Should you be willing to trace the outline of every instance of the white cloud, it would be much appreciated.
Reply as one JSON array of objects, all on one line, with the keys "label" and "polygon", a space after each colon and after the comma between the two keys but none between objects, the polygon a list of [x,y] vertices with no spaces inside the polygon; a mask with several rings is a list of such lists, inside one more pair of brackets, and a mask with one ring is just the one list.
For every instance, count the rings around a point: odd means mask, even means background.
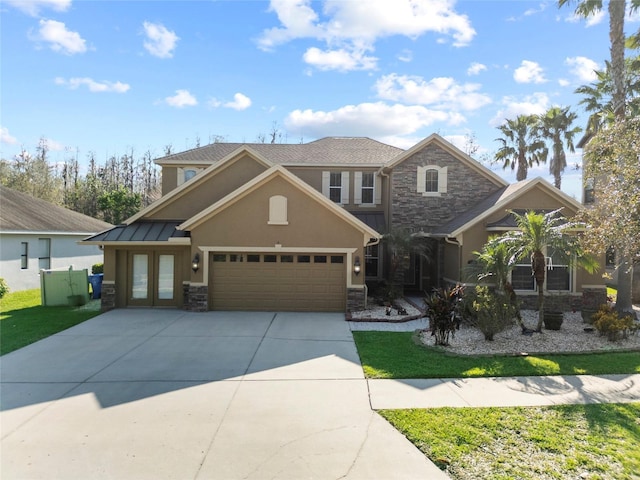
[{"label": "white cloud", "polygon": [[322,51],[315,47],[311,47],[305,53],[303,57],[304,61],[310,65],[314,66],[320,70],[336,70],[341,71],[364,70],[376,69],[377,59],[378,58],[367,56],[361,51],[348,51],[344,49]]},{"label": "white cloud", "polygon": [[125,93],[130,89],[130,85],[120,82],[121,81],[113,82],[105,81],[99,82],[87,77],[78,77],[70,78],[67,80],[61,77],[57,77],[54,81],[58,85],[66,86],[70,89],[77,89],[83,85],[87,87],[90,92],[106,92]]},{"label": "white cloud", "polygon": [[558,84],[563,87],[566,87],[570,85],[570,81],[566,80],[568,79],[561,78],[559,79],[558,80]]},{"label": "white cloud", "polygon": [[10,145],[14,145],[18,144],[18,140],[10,134],[8,129],[5,127],[0,126],[0,142],[3,143]]},{"label": "white cloud", "polygon": [[575,57],[569,57],[565,59],[565,64],[570,67],[570,71],[577,79],[579,81],[583,83],[588,83],[596,81],[597,77],[595,70],[602,70],[598,63],[586,57],[579,56]]},{"label": "white cloud", "polygon": [[400,61],[405,62],[411,62],[413,59],[413,54],[412,50],[404,49],[397,55],[397,59]]},{"label": "white cloud", "polygon": [[174,96],[165,98],[165,103],[172,107],[181,108],[188,106],[194,106],[198,104],[196,97],[191,94],[188,90],[179,89]]},{"label": "white cloud", "polygon": [[442,109],[474,110],[491,103],[491,98],[487,95],[478,92],[480,85],[471,83],[459,84],[451,77],[439,77],[426,81],[420,76],[406,76],[394,74],[382,76],[377,82],[374,87],[379,98],[413,104],[430,105]]},{"label": "white cloud", "polygon": [[355,105],[348,105],[332,111],[295,110],[289,113],[284,122],[286,127],[289,132],[317,138],[338,135],[368,136],[376,138],[386,138],[414,133],[421,128],[437,122],[444,122],[455,125],[465,122],[464,117],[458,113],[433,110],[418,105],[410,106],[397,104],[389,105],[383,102],[365,103]]},{"label": "white cloud", "polygon": [[[304,61],[316,61],[313,65],[327,69],[335,62],[344,69],[347,63],[360,54],[368,61],[364,63],[356,63],[360,69],[375,68],[375,58],[363,56],[363,52],[373,51],[375,42],[381,38],[399,35],[415,39],[429,31],[451,39],[454,46],[467,46],[476,34],[468,17],[455,11],[453,0],[435,0],[427,2],[415,0],[370,0],[366,2],[356,1],[328,0],[323,3],[322,15],[327,21],[321,21],[319,15],[313,8],[312,0],[270,0],[270,11],[277,13],[281,26],[265,30],[257,42],[260,49],[271,50],[280,45],[295,39],[310,38],[326,43],[328,48],[324,53],[318,48],[308,50]],[[326,58],[328,53],[340,52],[342,59]]]},{"label": "white cloud", "polygon": [[241,93],[236,93],[234,96],[234,100],[224,104],[225,107],[240,111],[244,110],[250,107],[252,103],[251,99],[245,95]]},{"label": "white cloud", "polygon": [[546,82],[543,71],[542,67],[538,63],[527,60],[523,60],[520,67],[517,68],[514,72],[514,80],[519,83],[542,83]]},{"label": "white cloud", "polygon": [[31,16],[38,16],[41,9],[49,8],[59,12],[66,11],[71,6],[72,0],[4,0],[5,3],[18,9]]},{"label": "white cloud", "polygon": [[467,75],[477,75],[481,72],[487,70],[487,66],[478,62],[473,62],[471,64],[467,70]]},{"label": "white cloud", "polygon": [[549,107],[549,99],[546,93],[538,92],[520,99],[511,96],[507,96],[502,99],[503,108],[499,109],[494,117],[489,122],[490,125],[496,127],[504,123],[506,119],[514,119],[520,115],[541,114],[547,111]]},{"label": "white cloud", "polygon": [[78,33],[68,30],[64,23],[53,20],[45,20],[43,19],[39,21],[40,28],[37,35],[34,40],[48,42],[51,50],[69,55],[86,52],[87,48],[85,42]]},{"label": "white cloud", "polygon": [[161,58],[171,58],[179,38],[174,32],[169,30],[162,24],[156,24],[145,21],[143,24],[144,32],[147,38],[144,42],[144,48],[152,55]]},{"label": "white cloud", "polygon": [[215,98],[211,98],[207,103],[207,105],[213,108],[217,108],[221,107],[230,108],[239,111],[245,110],[250,107],[252,103],[251,99],[247,96],[241,93],[235,93],[233,101],[224,102]]},{"label": "white cloud", "polygon": [[572,23],[576,23],[581,22],[586,20],[586,28],[591,27],[602,23],[605,19],[606,14],[605,10],[601,9],[586,18],[576,14],[575,11],[569,16],[565,18],[565,21]]}]

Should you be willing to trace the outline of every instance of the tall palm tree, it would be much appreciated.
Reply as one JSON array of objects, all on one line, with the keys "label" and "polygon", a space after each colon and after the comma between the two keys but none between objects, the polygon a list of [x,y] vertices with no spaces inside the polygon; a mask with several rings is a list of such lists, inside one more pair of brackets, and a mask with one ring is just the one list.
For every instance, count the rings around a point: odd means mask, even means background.
[{"label": "tall palm tree", "polygon": [[[612,108],[616,124],[624,122],[626,111],[625,104],[626,94],[625,71],[625,49],[624,22],[627,4],[627,0],[609,0],[608,5],[609,21],[610,57],[610,69],[613,86],[612,101]],[[632,264],[629,258],[623,258],[620,264],[629,266],[618,269],[618,292],[616,308],[619,312],[629,312],[635,315],[632,303]],[[575,14],[582,17],[587,17],[603,9],[603,0],[558,0],[559,7],[576,2]],[[630,0],[631,11],[640,10],[640,0]],[[639,31],[630,40],[630,45],[638,39]]]},{"label": "tall palm tree", "polygon": [[[594,135],[604,126],[612,124],[615,120],[612,97],[614,87],[611,75],[610,62],[606,61],[604,70],[595,72],[597,77],[591,84],[579,86],[574,92],[582,95],[583,99],[579,102],[590,115],[588,121],[586,129],[587,134]],[[625,79],[626,84],[625,88],[627,115],[632,118],[640,116],[640,56],[625,59]]]},{"label": "tall palm tree", "polygon": [[521,260],[527,258],[531,260],[532,274],[535,280],[538,293],[538,304],[539,316],[536,331],[541,332],[544,315],[544,286],[547,268],[545,251],[553,251],[568,265],[577,264],[591,273],[597,270],[598,262],[594,257],[584,251],[580,245],[576,236],[571,234],[567,231],[577,226],[573,223],[569,222],[560,215],[560,209],[547,213],[538,213],[534,211],[529,211],[521,215],[513,211],[509,212],[515,217],[518,230],[506,234],[500,239],[513,249],[515,260]]},{"label": "tall palm tree", "polygon": [[549,171],[554,177],[554,183],[556,188],[561,189],[561,176],[567,166],[565,150],[564,151],[565,144],[571,153],[575,153],[575,147],[573,141],[574,136],[583,130],[580,126],[571,128],[572,123],[577,119],[577,114],[570,111],[570,107],[552,107],[545,114],[540,116],[540,132],[542,137],[549,139],[552,145],[552,157],[549,166]]},{"label": "tall palm tree", "polygon": [[516,180],[521,181],[527,179],[528,169],[534,165],[546,162],[547,153],[548,153],[545,143],[540,137],[539,132],[539,118],[535,115],[519,115],[515,120],[511,119],[507,119],[505,123],[497,128],[502,132],[503,136],[495,140],[501,142],[501,146],[495,156],[495,160],[499,162],[503,162],[503,169],[510,167],[512,171],[517,167]]}]

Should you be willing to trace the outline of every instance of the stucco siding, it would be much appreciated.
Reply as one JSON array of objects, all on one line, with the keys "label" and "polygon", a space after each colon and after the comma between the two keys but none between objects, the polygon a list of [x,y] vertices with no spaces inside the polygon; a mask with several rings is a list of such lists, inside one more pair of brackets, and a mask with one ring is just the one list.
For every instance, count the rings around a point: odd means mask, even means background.
[{"label": "stucco siding", "polygon": [[265,171],[266,167],[248,156],[243,156],[200,183],[194,178],[193,182],[198,183],[192,188],[187,188],[165,205],[148,215],[145,219],[164,220],[170,220],[187,219],[205,209]]}]

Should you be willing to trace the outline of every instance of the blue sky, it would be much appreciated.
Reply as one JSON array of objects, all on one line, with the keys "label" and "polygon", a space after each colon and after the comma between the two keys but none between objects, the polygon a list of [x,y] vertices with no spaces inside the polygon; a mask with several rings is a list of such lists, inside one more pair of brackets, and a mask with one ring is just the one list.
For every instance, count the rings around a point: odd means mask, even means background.
[{"label": "blue sky", "polygon": [[[300,0],[245,1],[5,0],[0,5],[2,32],[0,132],[2,158],[12,158],[23,147],[32,152],[42,136],[47,139],[53,162],[76,154],[82,163],[91,150],[99,161],[133,150],[138,156],[148,150],[160,157],[166,144],[178,152],[220,137],[229,142],[253,142],[276,126],[284,142],[297,143],[327,136],[366,136],[407,149],[435,131],[463,148],[465,135],[474,135],[479,148],[475,156],[492,157],[498,147],[499,124],[522,113],[541,113],[554,105],[570,105],[580,116],[578,125],[585,127],[586,117],[574,88],[594,81],[593,69],[601,69],[609,55],[607,12],[587,20],[574,18],[572,8],[558,9],[556,2],[453,0],[308,1]],[[580,200],[579,173],[569,168],[563,178],[563,190]],[[627,19],[626,31],[638,30],[638,15]],[[550,178],[544,165],[528,175]],[[513,182],[513,173],[494,166],[495,171]],[[579,163],[579,151],[568,162]]]}]

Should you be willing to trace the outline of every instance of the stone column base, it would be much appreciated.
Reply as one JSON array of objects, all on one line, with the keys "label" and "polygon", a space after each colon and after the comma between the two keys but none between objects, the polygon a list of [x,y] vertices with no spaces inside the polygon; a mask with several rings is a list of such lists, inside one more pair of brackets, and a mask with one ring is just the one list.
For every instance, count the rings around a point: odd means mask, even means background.
[{"label": "stone column base", "polygon": [[347,304],[346,308],[347,312],[350,312],[363,310],[366,308],[367,298],[367,288],[365,284],[364,288],[349,288],[347,291]]},{"label": "stone column base", "polygon": [[186,291],[186,296],[184,304],[184,309],[189,311],[200,312],[206,312],[208,309],[208,286],[196,286],[188,285]]},{"label": "stone column base", "polygon": [[112,309],[116,308],[116,287],[115,283],[107,282],[109,283],[103,281],[101,289],[101,311],[105,312]]}]

